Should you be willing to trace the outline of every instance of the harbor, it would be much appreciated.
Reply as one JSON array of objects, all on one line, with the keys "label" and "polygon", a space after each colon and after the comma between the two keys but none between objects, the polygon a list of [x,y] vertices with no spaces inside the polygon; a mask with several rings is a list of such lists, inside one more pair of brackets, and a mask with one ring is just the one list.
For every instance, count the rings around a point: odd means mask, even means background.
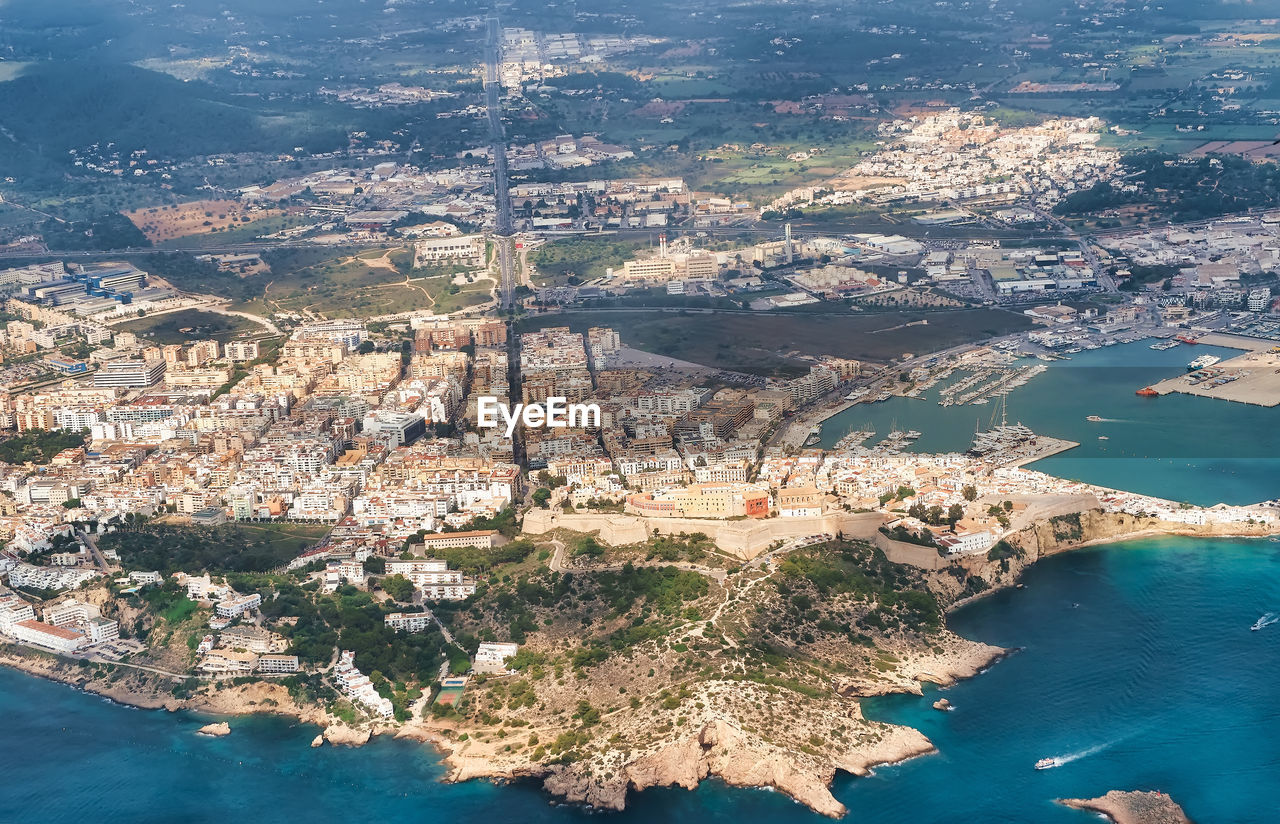
[{"label": "harbor", "polygon": [[1215,356],[1201,356],[1190,362],[1186,373],[1150,385],[1152,391],[1161,396],[1178,393],[1270,408],[1280,405],[1280,347],[1272,347],[1264,351],[1252,351],[1227,359],[1219,359]]},{"label": "harbor", "polygon": [[[1038,434],[1036,449],[1028,449],[1012,463],[1060,477],[1077,479],[1107,488],[1132,490],[1174,500],[1209,505],[1221,502],[1243,504],[1280,497],[1280,442],[1273,409],[1258,405],[1216,404],[1183,393],[1145,399],[1134,392],[1168,379],[1185,379],[1188,362],[1206,353],[1225,358],[1220,366],[1242,354],[1206,334],[1195,347],[1181,344],[1166,350],[1152,350],[1150,337],[1087,351],[1047,364],[1048,369],[1006,395],[1002,403],[973,406],[939,406],[940,392],[972,370],[963,366],[920,398],[895,396],[884,402],[857,404],[823,417],[821,448],[832,449],[848,437],[847,445],[874,444],[893,430],[921,432],[903,451],[938,454],[966,452],[978,433],[1000,424],[999,406],[1006,405],[1008,421],[1023,423]],[[807,436],[811,423],[799,430]],[[939,371],[952,365],[939,363]]]},{"label": "harbor", "polygon": [[1020,467],[1073,449],[1081,445],[1077,442],[1040,435],[1020,422],[1011,424],[1002,418],[1001,423],[985,431],[977,431],[967,454],[980,458],[994,465]]},{"label": "harbor", "polygon": [[1010,369],[982,370],[964,378],[941,391],[938,402],[939,406],[966,405],[983,405],[998,396],[1005,396],[1015,389],[1024,385],[1047,369],[1042,363]]}]

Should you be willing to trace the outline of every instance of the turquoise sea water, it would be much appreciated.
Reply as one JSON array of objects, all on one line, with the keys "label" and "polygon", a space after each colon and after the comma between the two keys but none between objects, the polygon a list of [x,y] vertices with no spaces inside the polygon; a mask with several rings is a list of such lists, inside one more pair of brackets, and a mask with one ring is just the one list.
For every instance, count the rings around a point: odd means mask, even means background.
[{"label": "turquoise sea water", "polygon": [[[1134,391],[1185,371],[1186,363],[1202,354],[1233,357],[1240,351],[1203,345],[1182,346],[1162,351],[1150,350],[1149,341],[1086,351],[1047,365],[1050,369],[1008,395],[1007,412],[1010,422],[1020,421],[1042,434],[1079,442],[1080,447],[1033,464],[1031,468],[1051,474],[1201,505],[1254,503],[1280,497],[1280,408],[1267,408],[1177,394],[1142,399]],[[869,421],[882,439],[894,427],[923,432],[913,449],[922,452],[964,451],[970,446],[975,428],[987,429],[999,416],[999,404],[942,407],[937,404],[937,389],[960,378],[958,374],[918,398],[895,398],[876,404],[858,404],[824,423],[822,445],[828,447],[849,431],[864,428]],[[1105,418],[1103,422],[1087,422],[1089,414]]]},{"label": "turquoise sea water", "polygon": [[[1095,818],[1051,804],[1056,796],[1090,797],[1114,789],[1159,789],[1171,793],[1198,822],[1275,822],[1274,791],[1280,760],[1280,623],[1254,633],[1249,626],[1267,611],[1280,612],[1280,542],[1163,538],[1090,549],[1046,559],[1025,575],[1026,588],[997,593],[954,614],[951,626],[966,636],[1022,650],[980,675],[945,691],[957,709],[947,714],[930,709],[936,695],[890,697],[864,702],[869,717],[921,728],[940,752],[880,770],[870,778],[839,777],[833,789],[857,824],[970,824],[974,822],[1088,822]],[[60,685],[0,670],[0,822],[338,821],[343,820],[532,822],[818,822],[824,820],[775,793],[705,784],[695,792],[660,790],[638,794],[625,814],[602,817],[552,804],[534,787],[483,784],[443,785],[437,755],[422,744],[378,740],[362,749],[308,748],[316,729],[273,718],[233,719],[233,735],[219,739],[193,735],[203,721],[190,715],[126,709]],[[1042,756],[1079,756],[1058,769],[1036,772],[1031,766]]]}]

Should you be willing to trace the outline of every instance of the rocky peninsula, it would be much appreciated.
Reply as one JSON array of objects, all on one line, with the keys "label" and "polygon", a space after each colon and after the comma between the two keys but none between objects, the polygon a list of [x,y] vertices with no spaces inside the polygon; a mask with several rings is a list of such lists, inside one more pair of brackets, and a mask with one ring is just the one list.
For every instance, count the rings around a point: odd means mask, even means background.
[{"label": "rocky peninsula", "polygon": [[1116,824],[1192,824],[1182,809],[1170,796],[1158,791],[1126,791],[1114,790],[1101,797],[1090,799],[1061,799],[1057,802],[1068,807],[1100,813]]},{"label": "rocky peninsula", "polygon": [[[641,544],[606,548],[588,535],[558,530],[541,536],[521,558],[500,568],[474,603],[445,617],[459,639],[521,634],[521,652],[504,675],[473,675],[459,704],[441,705],[425,692],[400,720],[368,720],[313,692],[299,680],[211,680],[181,674],[176,658],[107,663],[64,658],[11,645],[0,646],[0,663],[136,706],[228,716],[275,712],[321,728],[312,745],[360,746],[379,734],[430,742],[442,750],[450,779],[538,779],[548,793],[567,801],[602,809],[623,809],[631,792],[664,785],[692,788],[711,776],[731,785],[774,788],[821,814],[838,818],[847,811],[829,790],[837,770],[863,776],[876,766],[930,753],[934,746],[918,730],[866,720],[859,699],[897,692],[921,693],[923,682],[944,685],[978,674],[1008,651],[961,638],[945,628],[948,609],[1016,582],[1023,569],[1042,557],[1086,545],[1156,532],[1201,534],[1199,529],[1129,515],[1089,510],[1032,522],[986,555],[964,557],[928,570],[890,561],[877,545],[861,540],[834,540],[749,563],[717,552],[705,537],[656,537]],[[143,611],[129,620],[153,620]]]}]

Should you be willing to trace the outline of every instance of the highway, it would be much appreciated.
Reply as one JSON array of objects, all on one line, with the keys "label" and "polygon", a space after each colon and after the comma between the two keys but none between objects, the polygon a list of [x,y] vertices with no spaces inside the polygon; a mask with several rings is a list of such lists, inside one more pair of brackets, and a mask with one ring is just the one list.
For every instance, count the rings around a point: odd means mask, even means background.
[{"label": "highway", "polygon": [[497,16],[487,17],[487,39],[485,49],[485,75],[484,80],[491,145],[494,184],[495,218],[494,240],[500,273],[498,292],[499,310],[507,310],[513,305],[516,284],[513,233],[513,218],[510,198],[504,127],[502,121],[501,99],[502,91],[499,72],[500,60],[501,30]]}]

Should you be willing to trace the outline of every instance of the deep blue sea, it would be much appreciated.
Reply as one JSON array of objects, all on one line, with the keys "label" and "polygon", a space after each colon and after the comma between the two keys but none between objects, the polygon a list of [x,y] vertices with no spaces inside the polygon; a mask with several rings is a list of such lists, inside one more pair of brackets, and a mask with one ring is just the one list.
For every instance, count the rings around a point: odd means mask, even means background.
[{"label": "deep blue sea", "polygon": [[[1149,341],[1085,351],[1047,365],[1049,370],[1009,394],[1006,405],[1009,422],[1021,421],[1039,433],[1081,443],[1079,447],[1033,464],[1031,468],[1058,476],[1200,505],[1255,503],[1280,497],[1280,407],[1268,408],[1177,394],[1150,399],[1137,396],[1135,390],[1184,372],[1189,360],[1208,353],[1228,359],[1241,351],[1204,345],[1184,345],[1164,351],[1150,350]],[[959,372],[917,399],[903,397],[872,404],[860,403],[824,422],[822,445],[828,447],[849,431],[871,427],[878,433],[872,444],[896,428],[923,432],[913,449],[922,452],[963,451],[970,446],[975,428],[986,429],[999,420],[1000,404],[940,407],[937,402],[938,389],[959,379]],[[1100,423],[1085,420],[1091,414],[1106,419]]]},{"label": "deep blue sea", "polygon": [[[1096,818],[1051,804],[1057,796],[1091,797],[1113,789],[1158,789],[1171,793],[1199,822],[1275,822],[1280,746],[1280,623],[1253,633],[1249,628],[1263,613],[1280,611],[1280,542],[1161,538],[1088,549],[1044,560],[1025,575],[1026,588],[997,593],[956,613],[950,623],[961,635],[1021,650],[981,675],[945,691],[957,709],[945,714],[929,707],[937,695],[890,697],[864,702],[869,717],[921,728],[940,752],[880,770],[870,778],[839,777],[833,789],[857,824],[974,824],[978,822],[1089,822]],[[317,729],[271,718],[232,719],[233,735],[218,740],[193,734],[204,721],[191,715],[127,709],[60,685],[0,669],[0,822],[344,821],[423,822],[719,822],[823,822],[779,794],[706,783],[696,791],[660,790],[638,794],[625,814],[602,816],[551,804],[535,787],[483,784],[441,785],[438,757],[424,744],[379,740],[361,749],[309,748]],[[1033,762],[1048,755],[1073,759],[1055,770],[1034,771]]]}]

